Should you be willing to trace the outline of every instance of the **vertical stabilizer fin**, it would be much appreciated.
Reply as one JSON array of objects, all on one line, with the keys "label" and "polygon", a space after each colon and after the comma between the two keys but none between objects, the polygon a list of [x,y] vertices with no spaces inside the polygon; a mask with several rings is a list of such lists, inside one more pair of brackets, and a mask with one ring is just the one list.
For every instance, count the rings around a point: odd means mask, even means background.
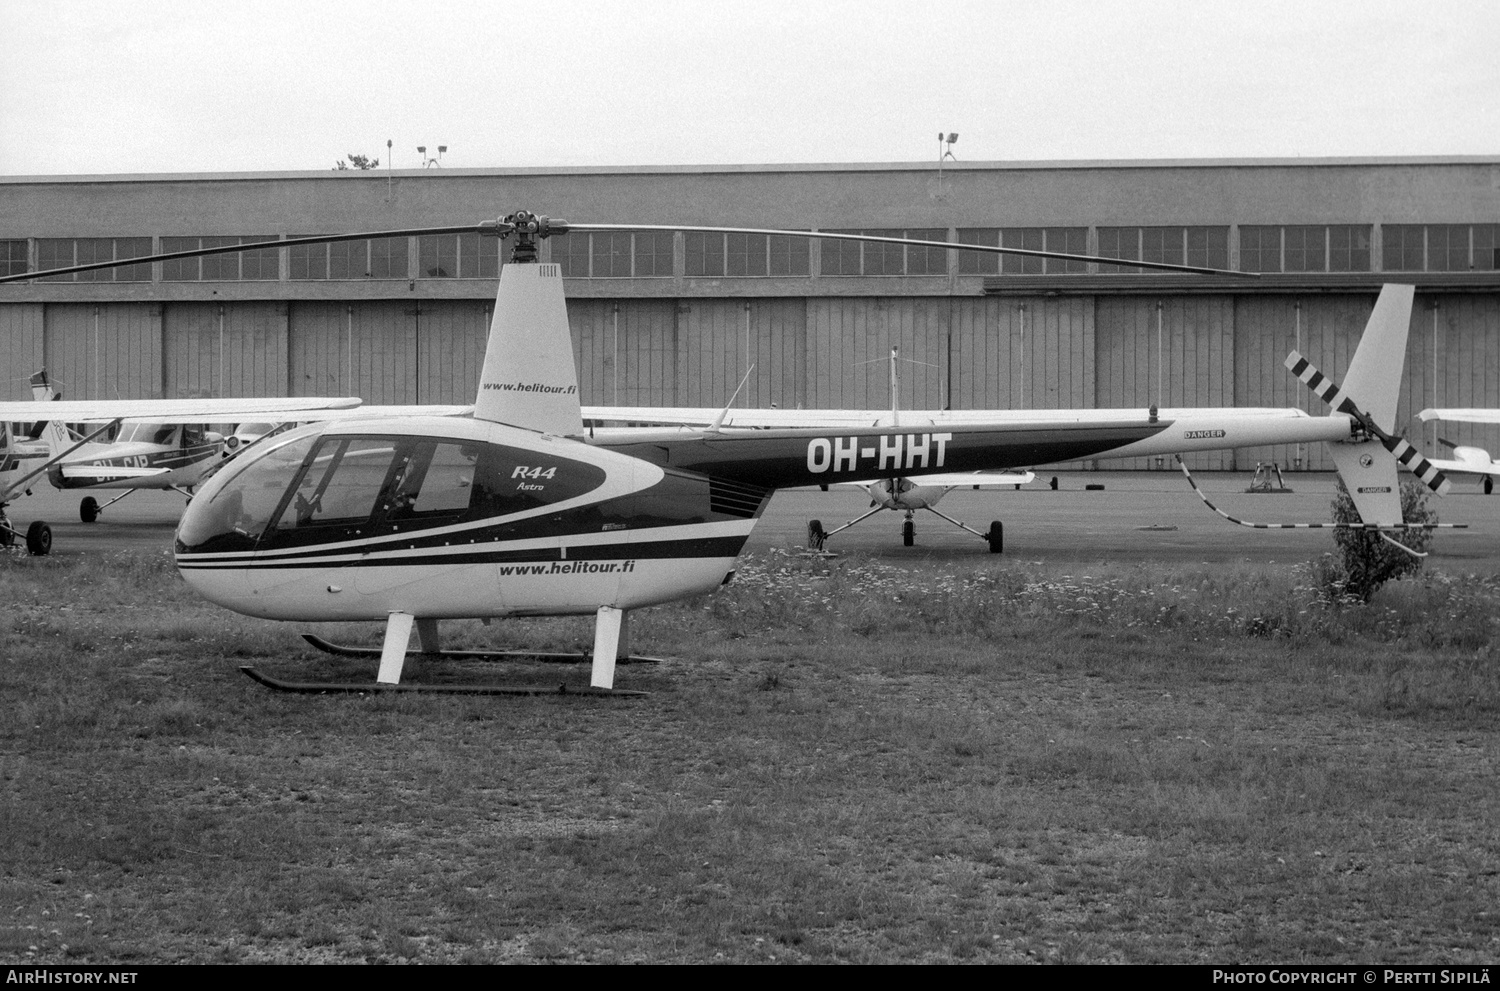
[{"label": "vertical stabilizer fin", "polygon": [[1414,293],[1413,285],[1385,284],[1382,289],[1342,383],[1342,391],[1383,431],[1394,432],[1398,398],[1403,374]]},{"label": "vertical stabilizer fin", "polygon": [[582,423],[577,377],[560,265],[513,263],[503,266],[474,413],[475,418],[558,435],[581,433]]}]

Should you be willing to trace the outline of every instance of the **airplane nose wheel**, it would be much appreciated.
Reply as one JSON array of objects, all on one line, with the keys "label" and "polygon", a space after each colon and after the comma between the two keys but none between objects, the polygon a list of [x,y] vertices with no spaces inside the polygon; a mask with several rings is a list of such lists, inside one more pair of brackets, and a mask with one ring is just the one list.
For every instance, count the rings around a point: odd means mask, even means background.
[{"label": "airplane nose wheel", "polygon": [[914,545],[915,528],[911,513],[908,512],[907,517],[903,520],[902,527],[902,538],[903,546],[910,547]]}]

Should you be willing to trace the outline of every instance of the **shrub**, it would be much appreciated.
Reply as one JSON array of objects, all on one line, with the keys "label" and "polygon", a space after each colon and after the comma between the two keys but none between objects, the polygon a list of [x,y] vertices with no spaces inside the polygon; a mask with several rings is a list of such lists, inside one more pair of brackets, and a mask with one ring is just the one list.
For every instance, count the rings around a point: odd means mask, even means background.
[{"label": "shrub", "polygon": [[[1367,602],[1377,589],[1386,582],[1420,570],[1423,558],[1415,555],[1425,553],[1432,540],[1431,529],[1412,529],[1386,533],[1349,528],[1335,530],[1335,540],[1344,570],[1343,592]],[[1401,482],[1401,506],[1403,519],[1410,524],[1437,523],[1437,514],[1427,506],[1427,488],[1412,478]],[[1361,519],[1341,478],[1337,482],[1333,505],[1334,521],[1340,523],[1358,523]],[[1405,552],[1391,543],[1396,542],[1416,553]]]}]

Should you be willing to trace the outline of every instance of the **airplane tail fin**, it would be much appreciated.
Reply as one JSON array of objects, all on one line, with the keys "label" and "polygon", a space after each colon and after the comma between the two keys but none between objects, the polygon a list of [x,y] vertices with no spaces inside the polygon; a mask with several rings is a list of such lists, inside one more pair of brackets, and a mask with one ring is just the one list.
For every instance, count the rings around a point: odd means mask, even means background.
[{"label": "airplane tail fin", "polygon": [[[64,425],[57,420],[37,421],[33,428],[32,438],[40,437],[45,440],[51,458],[59,458],[73,443]],[[45,402],[62,399],[62,395],[53,389],[44,368],[31,376],[31,382],[34,401]]]},{"label": "airplane tail fin", "polygon": [[1449,488],[1446,478],[1406,441],[1393,435],[1414,293],[1412,285],[1384,285],[1349,367],[1342,386],[1321,373],[1294,350],[1285,365],[1336,412],[1354,417],[1359,426],[1350,440],[1329,444],[1330,454],[1363,522],[1383,526],[1398,526],[1403,523],[1397,465],[1406,465],[1426,484],[1441,495]]},{"label": "airplane tail fin", "polygon": [[474,412],[476,418],[558,435],[577,434],[583,430],[576,368],[560,265],[513,261],[503,266]]}]

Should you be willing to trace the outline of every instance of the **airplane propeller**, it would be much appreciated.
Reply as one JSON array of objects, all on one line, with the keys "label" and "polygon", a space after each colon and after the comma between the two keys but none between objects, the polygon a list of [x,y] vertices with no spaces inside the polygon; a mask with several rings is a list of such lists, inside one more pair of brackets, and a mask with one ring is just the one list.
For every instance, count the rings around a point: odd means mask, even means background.
[{"label": "airplane propeller", "polygon": [[458,234],[474,234],[504,238],[515,236],[512,262],[535,262],[539,240],[572,232],[621,232],[644,231],[751,234],[893,244],[1105,264],[1186,274],[1213,275],[1255,279],[1259,274],[1206,267],[999,246],[823,231],[683,225],[582,224],[521,211],[503,217],[474,224],[409,228],[315,236],[191,249],[0,276],[0,283],[25,281],[90,271],[222,254],[361,240]]},{"label": "airplane propeller", "polygon": [[1382,429],[1371,414],[1362,410],[1342,389],[1337,382],[1321,373],[1303,356],[1294,349],[1284,362],[1286,368],[1336,411],[1354,417],[1365,432],[1376,439],[1404,466],[1413,472],[1430,490],[1439,495],[1445,495],[1450,487],[1449,479],[1414,447],[1402,438]]}]

